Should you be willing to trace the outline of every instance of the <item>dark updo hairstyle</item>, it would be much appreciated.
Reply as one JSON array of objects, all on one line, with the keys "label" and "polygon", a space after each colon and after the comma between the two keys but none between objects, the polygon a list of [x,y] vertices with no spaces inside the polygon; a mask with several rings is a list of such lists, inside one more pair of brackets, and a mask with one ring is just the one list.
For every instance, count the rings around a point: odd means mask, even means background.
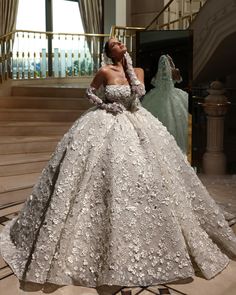
[{"label": "dark updo hairstyle", "polygon": [[104,46],[104,51],[107,56],[107,57],[111,58],[110,53],[109,45],[109,41],[106,41],[105,45]]}]

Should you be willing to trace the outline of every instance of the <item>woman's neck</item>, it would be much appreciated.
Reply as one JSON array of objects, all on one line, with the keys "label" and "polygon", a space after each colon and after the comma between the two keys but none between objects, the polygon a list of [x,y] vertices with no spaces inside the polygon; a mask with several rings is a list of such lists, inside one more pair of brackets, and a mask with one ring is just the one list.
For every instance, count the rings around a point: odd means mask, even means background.
[{"label": "woman's neck", "polygon": [[123,67],[122,61],[120,60],[115,60],[117,61],[113,61],[113,64],[114,66]]}]

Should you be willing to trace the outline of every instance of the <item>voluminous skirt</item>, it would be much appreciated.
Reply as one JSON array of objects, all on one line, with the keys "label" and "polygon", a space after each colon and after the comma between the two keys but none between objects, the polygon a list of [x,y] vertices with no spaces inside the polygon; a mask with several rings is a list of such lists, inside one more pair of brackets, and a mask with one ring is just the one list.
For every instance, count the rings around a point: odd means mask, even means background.
[{"label": "voluminous skirt", "polygon": [[236,255],[236,238],[213,199],[209,195],[171,136],[163,125],[141,106],[138,111],[133,113],[126,111],[115,116],[100,109],[92,108],[75,122],[59,143],[47,166],[46,166],[19,216],[5,227],[1,235],[0,247],[2,255],[19,279],[40,283],[50,282],[61,285],[70,284],[92,287],[103,285],[118,285],[127,286],[157,284],[194,276],[194,264],[208,280],[224,269],[230,260],[220,249],[229,254]]}]

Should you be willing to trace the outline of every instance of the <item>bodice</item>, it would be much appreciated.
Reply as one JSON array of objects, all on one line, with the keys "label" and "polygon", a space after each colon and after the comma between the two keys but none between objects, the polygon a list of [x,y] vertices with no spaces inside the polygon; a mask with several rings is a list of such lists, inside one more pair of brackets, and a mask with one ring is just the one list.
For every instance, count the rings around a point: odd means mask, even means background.
[{"label": "bodice", "polygon": [[113,84],[115,85],[106,85],[105,88],[105,96],[108,102],[115,102],[120,103],[126,107],[129,107],[131,103],[134,99],[131,95],[131,90],[130,85],[119,85]]}]

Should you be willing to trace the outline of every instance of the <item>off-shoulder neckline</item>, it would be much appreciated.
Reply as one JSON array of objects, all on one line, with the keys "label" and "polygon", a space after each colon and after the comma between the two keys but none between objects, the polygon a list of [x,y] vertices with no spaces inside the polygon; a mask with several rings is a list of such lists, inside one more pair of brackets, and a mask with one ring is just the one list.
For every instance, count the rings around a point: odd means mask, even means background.
[{"label": "off-shoulder neckline", "polygon": [[130,87],[130,85],[128,84],[109,84],[105,85],[105,87],[112,86],[123,86]]}]

